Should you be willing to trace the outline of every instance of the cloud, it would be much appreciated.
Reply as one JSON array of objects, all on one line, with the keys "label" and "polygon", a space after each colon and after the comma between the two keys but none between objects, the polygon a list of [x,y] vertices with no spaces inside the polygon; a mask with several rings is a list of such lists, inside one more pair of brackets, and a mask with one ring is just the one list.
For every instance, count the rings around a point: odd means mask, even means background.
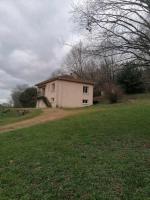
[{"label": "cloud", "polygon": [[[9,90],[11,87],[12,89],[16,87],[15,86],[20,84],[24,84],[26,83],[27,85],[27,82],[21,79],[17,78],[14,77],[8,74],[4,71],[0,69],[0,76],[2,80],[3,78],[3,81],[0,81],[0,86],[1,90]],[[0,98],[2,98],[1,95]]]},{"label": "cloud", "polygon": [[61,63],[62,59],[66,52],[67,47],[64,47],[64,42],[69,42],[74,38],[78,37],[72,32],[73,28],[70,18],[71,0],[57,0],[53,1],[47,0],[32,0],[28,1],[24,0],[1,0],[0,3],[0,78],[0,100],[7,98],[9,93],[15,85],[24,83],[33,84],[49,77],[53,70],[59,67]]}]

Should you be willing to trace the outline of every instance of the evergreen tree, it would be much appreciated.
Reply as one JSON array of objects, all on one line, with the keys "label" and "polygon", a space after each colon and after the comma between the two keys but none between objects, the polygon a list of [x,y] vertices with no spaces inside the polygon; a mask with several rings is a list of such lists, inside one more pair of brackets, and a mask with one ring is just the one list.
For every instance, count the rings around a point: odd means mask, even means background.
[{"label": "evergreen tree", "polygon": [[130,94],[140,93],[144,92],[144,84],[142,78],[142,73],[141,69],[136,65],[138,64],[133,63],[129,63],[129,62],[125,64],[122,69],[118,74],[117,77],[117,81],[120,86],[121,86],[125,93]]},{"label": "evergreen tree", "polygon": [[28,88],[22,93],[21,93],[20,97],[20,101],[23,107],[28,108],[36,107],[37,97],[37,89],[33,87],[29,88]]}]

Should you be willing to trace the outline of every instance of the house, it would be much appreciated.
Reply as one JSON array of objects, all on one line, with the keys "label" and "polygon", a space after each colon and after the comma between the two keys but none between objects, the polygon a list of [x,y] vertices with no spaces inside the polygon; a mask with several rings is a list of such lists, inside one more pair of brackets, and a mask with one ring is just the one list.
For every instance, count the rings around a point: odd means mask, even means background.
[{"label": "house", "polygon": [[38,94],[37,108],[44,108],[49,106],[62,108],[75,108],[80,107],[89,106],[93,105],[93,82],[89,81],[84,81],[80,79],[74,77],[70,75],[62,75],[64,76],[59,76],[55,78],[50,79],[37,84],[36,85],[38,89]]}]

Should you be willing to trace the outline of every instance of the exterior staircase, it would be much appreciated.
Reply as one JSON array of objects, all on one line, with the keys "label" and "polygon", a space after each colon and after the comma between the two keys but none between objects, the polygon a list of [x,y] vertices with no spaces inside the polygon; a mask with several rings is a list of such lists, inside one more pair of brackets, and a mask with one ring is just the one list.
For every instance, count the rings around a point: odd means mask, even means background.
[{"label": "exterior staircase", "polygon": [[38,95],[37,100],[42,100],[45,104],[47,107],[51,108],[52,106],[47,97],[43,96],[39,96]]}]

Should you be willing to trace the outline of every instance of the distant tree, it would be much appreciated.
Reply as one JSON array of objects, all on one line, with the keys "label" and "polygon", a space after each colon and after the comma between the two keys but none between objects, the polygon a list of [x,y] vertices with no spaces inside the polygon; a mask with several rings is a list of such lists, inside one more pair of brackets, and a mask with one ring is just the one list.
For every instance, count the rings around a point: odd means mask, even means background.
[{"label": "distant tree", "polygon": [[54,78],[58,76],[60,76],[64,74],[65,74],[65,73],[64,69],[60,68],[59,68],[55,70],[54,70],[51,75],[50,78]]},{"label": "distant tree", "polygon": [[144,92],[144,86],[142,74],[142,70],[136,65],[138,64],[132,63],[128,63],[130,62],[126,63],[118,74],[117,77],[117,81],[120,86],[121,86],[125,93],[129,94],[140,93]]},{"label": "distant tree", "polygon": [[66,70],[71,73],[72,73],[78,77],[83,79],[85,78],[85,74],[84,71],[85,73],[86,62],[85,47],[84,47],[82,42],[79,42],[76,46],[75,44],[65,58],[63,65],[65,70]]},{"label": "distant tree", "polygon": [[36,107],[37,97],[37,89],[33,87],[29,88],[28,88],[23,92],[22,92],[19,99],[21,103],[22,106],[26,108],[32,108]]},{"label": "distant tree", "polygon": [[13,106],[17,108],[22,107],[20,100],[20,96],[23,91],[29,86],[25,84],[24,85],[20,85],[16,86],[16,88],[12,91],[11,96],[13,104]]},{"label": "distant tree", "polygon": [[13,107],[13,102],[11,98],[9,98],[7,104],[10,106],[8,107]]},{"label": "distant tree", "polygon": [[8,108],[11,107],[9,103],[3,103],[0,105],[4,108]]}]

